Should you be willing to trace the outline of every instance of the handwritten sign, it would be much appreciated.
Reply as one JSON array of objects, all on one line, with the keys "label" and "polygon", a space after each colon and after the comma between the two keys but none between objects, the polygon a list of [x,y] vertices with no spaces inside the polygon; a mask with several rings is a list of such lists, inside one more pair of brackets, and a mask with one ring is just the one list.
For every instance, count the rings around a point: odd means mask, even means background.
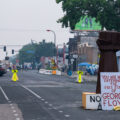
[{"label": "handwritten sign", "polygon": [[113,110],[113,107],[116,106],[120,106],[120,72],[102,72],[100,73],[101,85],[101,99],[102,109],[105,110]]},{"label": "handwritten sign", "polygon": [[98,109],[99,105],[100,103],[101,105],[101,95],[99,94],[94,93],[90,92],[83,92],[82,95],[82,105],[84,109],[95,109],[93,110]]},{"label": "handwritten sign", "polygon": [[86,109],[98,109],[99,103],[101,103],[101,98],[100,94],[94,94],[92,95],[88,94],[87,96],[86,94]]}]

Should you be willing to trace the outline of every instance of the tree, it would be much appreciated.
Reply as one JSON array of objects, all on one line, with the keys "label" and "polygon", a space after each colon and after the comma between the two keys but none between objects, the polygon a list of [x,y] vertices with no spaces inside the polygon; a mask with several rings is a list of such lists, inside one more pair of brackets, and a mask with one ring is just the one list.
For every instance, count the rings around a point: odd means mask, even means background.
[{"label": "tree", "polygon": [[80,18],[87,15],[96,18],[96,21],[99,21],[103,29],[104,27],[108,30],[113,30],[120,31],[120,0],[56,0],[57,3],[62,3],[62,7],[63,11],[65,14],[62,18],[57,21],[63,24],[61,25],[64,27],[71,27],[71,29],[73,29],[75,28],[75,24],[80,21]]},{"label": "tree", "polygon": [[47,43],[46,44],[45,40],[44,40],[38,44],[33,43],[35,44],[29,44],[24,46],[19,52],[19,59],[21,64],[23,64],[25,62],[35,63],[35,62],[39,63],[40,61],[40,59],[42,56],[49,57],[55,56],[53,55],[57,53],[54,52],[56,52],[55,47],[56,46],[52,43],[51,42]]},{"label": "tree", "polygon": [[[19,59],[21,64],[23,64],[25,62],[33,62],[34,56],[35,52],[34,54],[36,46],[31,44],[28,44],[24,46],[23,47],[19,52]],[[30,53],[29,51],[34,51]]]},{"label": "tree", "polygon": [[55,46],[52,42],[47,43],[45,42],[41,42],[37,45],[36,50],[36,55],[40,56],[39,57],[39,58],[43,56],[47,57],[51,57],[54,56],[55,53],[56,55]]}]

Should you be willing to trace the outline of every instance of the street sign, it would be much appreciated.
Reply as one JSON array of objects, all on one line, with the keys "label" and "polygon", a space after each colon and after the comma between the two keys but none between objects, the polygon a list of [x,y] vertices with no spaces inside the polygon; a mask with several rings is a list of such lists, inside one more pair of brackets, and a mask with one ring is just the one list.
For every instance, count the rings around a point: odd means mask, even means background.
[{"label": "street sign", "polygon": [[26,50],[26,53],[30,53],[34,54],[36,52],[32,50],[28,50],[27,52]]},{"label": "street sign", "polygon": [[102,109],[105,110],[113,110],[114,106],[120,106],[120,72],[102,72],[100,73],[101,87],[101,97],[102,103],[101,101],[102,107]]},{"label": "street sign", "polygon": [[73,58],[78,58],[78,55],[75,55],[74,53]]}]

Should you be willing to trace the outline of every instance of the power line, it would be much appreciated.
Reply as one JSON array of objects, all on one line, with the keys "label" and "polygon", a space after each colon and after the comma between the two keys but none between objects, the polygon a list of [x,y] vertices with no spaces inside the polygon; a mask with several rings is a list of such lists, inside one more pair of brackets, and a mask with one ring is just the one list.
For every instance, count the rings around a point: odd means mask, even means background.
[{"label": "power line", "polygon": [[[4,31],[8,32],[6,31],[17,32],[46,32],[46,30],[34,29],[12,29],[4,28],[0,28],[0,31]],[[56,32],[65,32],[65,31],[69,32],[69,30],[53,30]]]},{"label": "power line", "polygon": [[33,29],[9,29],[5,28],[4,30],[4,28],[2,29],[1,27],[0,31],[9,31],[20,32],[25,31],[23,32],[28,31],[36,31],[34,32],[38,31],[36,32],[42,32],[46,30]]},{"label": "power line", "polygon": [[24,45],[0,45],[0,47],[5,47],[3,46],[12,47],[16,47],[14,46],[18,47],[26,46]]}]

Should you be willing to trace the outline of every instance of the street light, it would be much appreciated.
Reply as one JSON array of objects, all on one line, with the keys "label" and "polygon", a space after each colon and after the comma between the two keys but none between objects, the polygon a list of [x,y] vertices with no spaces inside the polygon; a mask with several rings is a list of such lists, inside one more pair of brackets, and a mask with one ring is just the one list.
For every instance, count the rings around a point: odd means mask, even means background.
[{"label": "street light", "polygon": [[52,30],[45,30],[48,32],[52,32],[54,35],[54,43],[56,47],[56,35],[54,31]]},{"label": "street light", "polygon": [[[49,30],[49,29],[45,31],[50,32],[52,32],[54,36],[54,41],[55,47],[56,49],[56,35],[54,31],[53,30]],[[54,50],[54,57],[55,55],[55,48]]]}]

